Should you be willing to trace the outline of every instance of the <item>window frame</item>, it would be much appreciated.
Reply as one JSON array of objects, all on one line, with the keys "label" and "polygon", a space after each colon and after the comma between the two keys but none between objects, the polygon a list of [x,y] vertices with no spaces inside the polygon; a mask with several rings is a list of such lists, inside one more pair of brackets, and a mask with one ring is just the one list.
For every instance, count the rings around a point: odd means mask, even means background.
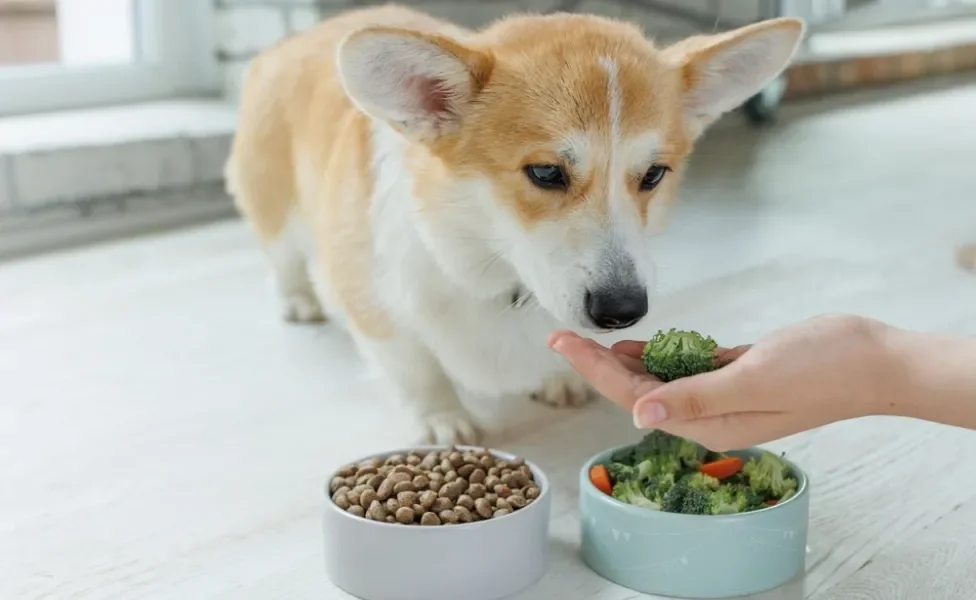
[{"label": "window frame", "polygon": [[55,64],[0,67],[0,117],[156,100],[183,96],[214,95],[221,91],[214,40],[214,10],[212,2],[204,0],[134,0],[134,32],[138,58],[130,64],[81,67],[67,67]]}]

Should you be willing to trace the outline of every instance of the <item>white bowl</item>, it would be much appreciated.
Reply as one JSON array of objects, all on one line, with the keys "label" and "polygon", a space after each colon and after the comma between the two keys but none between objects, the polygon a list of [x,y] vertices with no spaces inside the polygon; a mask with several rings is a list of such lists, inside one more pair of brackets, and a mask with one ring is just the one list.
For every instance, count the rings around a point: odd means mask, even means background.
[{"label": "white bowl", "polygon": [[[513,595],[535,584],[543,575],[547,564],[551,496],[548,478],[536,464],[526,461],[540,490],[540,496],[526,507],[504,517],[465,524],[424,527],[376,522],[352,515],[335,505],[330,496],[326,498],[323,522],[325,564],[328,577],[339,589],[364,600],[496,600]],[[394,450],[352,461],[358,463],[374,458],[385,459],[392,455],[446,450],[441,445]],[[491,449],[486,450],[500,460],[514,460],[517,456]],[[483,450],[479,447],[456,446],[458,450]]]}]

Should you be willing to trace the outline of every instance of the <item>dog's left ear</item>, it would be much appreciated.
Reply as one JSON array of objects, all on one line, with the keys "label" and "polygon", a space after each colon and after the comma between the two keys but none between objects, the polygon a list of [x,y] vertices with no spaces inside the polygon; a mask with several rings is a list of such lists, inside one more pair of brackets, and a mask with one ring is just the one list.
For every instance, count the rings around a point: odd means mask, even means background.
[{"label": "dog's left ear", "polygon": [[481,90],[489,77],[493,62],[491,56],[468,48],[447,37],[392,27],[368,27],[348,35],[337,50],[338,69],[347,94],[368,115],[384,121],[415,141],[429,142],[458,128],[468,104]]},{"label": "dog's left ear", "polygon": [[692,37],[665,49],[666,55],[678,64],[681,73],[686,119],[691,129],[698,135],[725,113],[739,106],[779,75],[788,66],[806,30],[803,21],[793,18],[780,18],[760,22],[718,35]]}]

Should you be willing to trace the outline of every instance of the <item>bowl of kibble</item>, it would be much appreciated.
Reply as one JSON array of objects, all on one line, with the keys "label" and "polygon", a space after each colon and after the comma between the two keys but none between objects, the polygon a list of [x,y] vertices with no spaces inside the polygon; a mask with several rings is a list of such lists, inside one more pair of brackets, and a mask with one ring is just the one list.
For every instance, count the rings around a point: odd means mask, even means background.
[{"label": "bowl of kibble", "polygon": [[508,597],[536,583],[544,573],[548,554],[548,536],[551,501],[547,477],[537,466],[514,455],[496,450],[467,446],[431,447],[396,450],[356,460],[338,469],[329,479],[323,524],[326,570],[334,585],[363,600],[495,600]]},{"label": "bowl of kibble", "polygon": [[582,556],[585,563],[598,574],[615,583],[640,592],[680,598],[728,598],[758,594],[784,585],[804,570],[809,510],[809,482],[803,471],[782,456],[757,448],[725,453],[712,452],[691,441],[655,430],[638,442],[604,451],[591,458],[580,471],[580,515]]}]

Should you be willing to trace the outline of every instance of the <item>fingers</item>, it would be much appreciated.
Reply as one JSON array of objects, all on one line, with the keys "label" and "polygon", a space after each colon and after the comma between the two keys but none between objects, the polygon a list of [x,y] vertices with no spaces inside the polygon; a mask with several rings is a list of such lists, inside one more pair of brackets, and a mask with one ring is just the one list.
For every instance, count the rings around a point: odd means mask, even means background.
[{"label": "fingers", "polygon": [[634,372],[632,360],[630,365],[624,363],[624,358],[591,340],[582,338],[570,332],[557,332],[550,337],[549,342],[550,347],[561,355],[599,392],[630,412],[638,399],[662,384],[647,373]]},{"label": "fingers", "polygon": [[658,428],[665,422],[698,420],[746,410],[740,399],[740,389],[735,383],[735,363],[721,369],[673,381],[656,388],[635,403],[633,414],[635,425],[640,428]]},{"label": "fingers", "polygon": [[623,355],[638,359],[642,358],[643,349],[646,343],[637,341],[621,341],[611,345],[611,350],[619,355]]},{"label": "fingers", "polygon": [[748,345],[742,345],[731,348],[718,348],[716,351],[716,364],[721,367],[726,365],[738,359],[749,350],[753,346],[750,344]]},{"label": "fingers", "polygon": [[745,412],[729,414],[689,421],[670,421],[658,428],[668,433],[692,440],[715,452],[723,452],[742,449],[780,439],[805,429],[796,419],[785,413]]}]

